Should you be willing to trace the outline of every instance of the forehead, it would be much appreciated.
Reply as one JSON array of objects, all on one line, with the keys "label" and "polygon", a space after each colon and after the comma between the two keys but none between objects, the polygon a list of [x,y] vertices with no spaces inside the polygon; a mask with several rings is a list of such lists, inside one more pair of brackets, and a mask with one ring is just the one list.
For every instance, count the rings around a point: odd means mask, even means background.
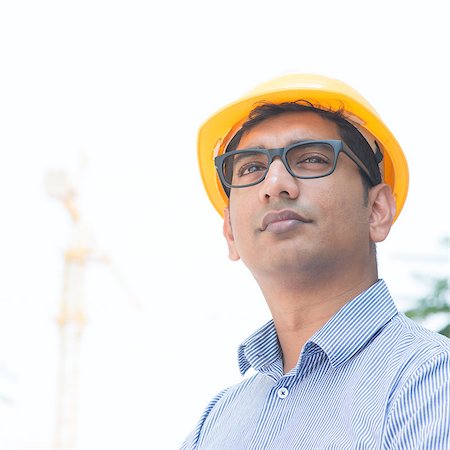
[{"label": "forehead", "polygon": [[265,119],[252,127],[243,134],[238,145],[237,149],[252,148],[276,148],[285,146],[302,140],[315,139],[341,139],[338,127],[335,123],[313,112],[287,112]]}]

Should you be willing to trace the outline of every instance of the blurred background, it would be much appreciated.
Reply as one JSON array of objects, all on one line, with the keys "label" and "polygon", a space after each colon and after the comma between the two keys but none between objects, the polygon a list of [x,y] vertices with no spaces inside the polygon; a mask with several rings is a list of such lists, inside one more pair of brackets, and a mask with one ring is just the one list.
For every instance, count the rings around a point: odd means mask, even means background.
[{"label": "blurred background", "polygon": [[[449,3],[443,0],[399,2],[323,1],[171,1],[163,3],[136,1],[3,1],[0,7],[0,220],[0,448],[9,450],[78,449],[176,449],[196,423],[206,404],[220,389],[240,381],[236,355],[237,345],[270,317],[268,309],[252,277],[242,264],[228,261],[219,218],[206,198],[196,166],[196,132],[207,116],[269,78],[293,72],[319,73],[346,81],[370,101],[403,147],[410,167],[410,189],[406,204],[388,239],[378,247],[380,269],[401,311],[427,307],[419,302],[441,283],[441,313],[448,305],[450,212],[449,205],[450,42]],[[428,327],[441,331],[449,317],[439,313],[426,321]]]}]

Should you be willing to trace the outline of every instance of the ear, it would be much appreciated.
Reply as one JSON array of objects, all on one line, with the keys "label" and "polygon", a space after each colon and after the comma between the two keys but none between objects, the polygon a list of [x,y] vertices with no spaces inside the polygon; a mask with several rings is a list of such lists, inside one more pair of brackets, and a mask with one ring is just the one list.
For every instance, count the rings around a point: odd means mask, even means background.
[{"label": "ear", "polygon": [[382,242],[388,235],[394,219],[396,211],[396,206],[395,199],[389,186],[385,184],[380,184],[373,187],[369,190],[368,205],[370,209],[369,226],[369,231],[371,242]]},{"label": "ear", "polygon": [[230,215],[229,208],[225,208],[224,212],[224,216],[223,233],[228,245],[229,253],[229,260],[236,261],[240,259],[240,257],[236,249],[234,237],[231,225]]}]

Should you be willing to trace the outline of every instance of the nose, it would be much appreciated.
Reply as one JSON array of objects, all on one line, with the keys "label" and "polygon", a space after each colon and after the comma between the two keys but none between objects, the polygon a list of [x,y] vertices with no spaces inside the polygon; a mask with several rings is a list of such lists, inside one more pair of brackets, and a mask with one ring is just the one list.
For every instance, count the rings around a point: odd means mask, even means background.
[{"label": "nose", "polygon": [[296,178],[293,177],[288,171],[279,157],[276,157],[271,164],[265,178],[261,183],[260,192],[260,198],[262,201],[266,201],[271,198],[278,198],[280,197],[294,199],[298,197],[299,193],[299,186]]}]

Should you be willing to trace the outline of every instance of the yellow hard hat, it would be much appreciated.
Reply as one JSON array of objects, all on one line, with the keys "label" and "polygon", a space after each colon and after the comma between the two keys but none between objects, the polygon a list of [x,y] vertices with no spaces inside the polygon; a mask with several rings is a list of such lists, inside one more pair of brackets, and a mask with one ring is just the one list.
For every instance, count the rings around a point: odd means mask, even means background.
[{"label": "yellow hard hat", "polygon": [[214,157],[224,152],[226,147],[258,102],[279,103],[300,100],[307,100],[316,107],[334,111],[341,110],[345,118],[359,129],[372,147],[375,139],[383,154],[383,181],[390,186],[396,201],[396,219],[401,211],[407,196],[409,176],[407,162],[400,145],[374,109],[359,93],[343,82],[323,76],[307,74],[295,74],[276,78],[259,86],[248,94],[221,109],[213,115],[200,127],[198,135],[198,157],[201,176],[209,198],[216,210],[223,216],[224,209],[228,204],[228,198],[215,170]]}]

